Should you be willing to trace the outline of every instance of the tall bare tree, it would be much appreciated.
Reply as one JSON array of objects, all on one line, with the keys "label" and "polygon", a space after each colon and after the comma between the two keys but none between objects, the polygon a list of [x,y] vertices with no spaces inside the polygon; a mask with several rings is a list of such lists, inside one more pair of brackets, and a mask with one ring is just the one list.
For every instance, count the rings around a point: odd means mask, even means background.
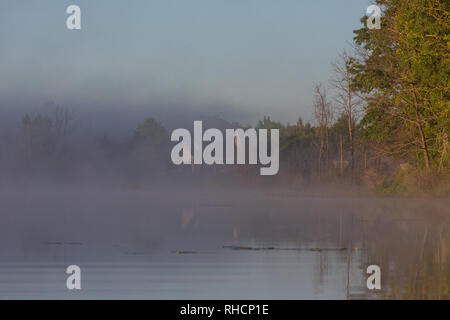
[{"label": "tall bare tree", "polygon": [[48,115],[52,122],[53,128],[54,142],[54,149],[57,154],[61,153],[65,146],[68,137],[75,129],[74,120],[72,114],[69,109],[53,102],[49,102],[44,106],[44,110]]},{"label": "tall bare tree", "polygon": [[350,155],[350,162],[352,173],[355,166],[354,160],[355,138],[355,132],[354,127],[361,105],[362,100],[359,97],[353,87],[353,79],[352,68],[356,62],[354,58],[350,56],[344,51],[335,62],[332,63],[333,76],[330,82],[336,91],[335,100],[338,107],[347,117],[347,121]]},{"label": "tall bare tree", "polygon": [[320,181],[322,174],[322,166],[323,158],[325,155],[325,165],[327,172],[329,169],[329,128],[331,124],[332,120],[332,113],[331,104],[328,100],[326,90],[320,83],[314,86],[314,102],[313,100],[314,117],[318,127],[320,136],[320,142],[318,164],[318,175]]}]

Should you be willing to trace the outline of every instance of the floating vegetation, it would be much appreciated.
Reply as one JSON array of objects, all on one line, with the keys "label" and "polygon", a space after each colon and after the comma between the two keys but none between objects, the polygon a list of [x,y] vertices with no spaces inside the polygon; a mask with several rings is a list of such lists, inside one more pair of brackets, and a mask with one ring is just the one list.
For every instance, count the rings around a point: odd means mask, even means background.
[{"label": "floating vegetation", "polygon": [[318,247],[310,248],[299,248],[279,247],[281,248],[273,247],[261,247],[239,246],[219,246],[219,248],[225,248],[235,250],[250,250],[259,251],[272,250],[299,251],[312,251],[316,252],[329,251],[344,251],[348,250],[357,251],[362,250],[359,248],[344,248],[346,247],[338,248],[316,248]]},{"label": "floating vegetation", "polygon": [[179,254],[195,254],[198,252],[194,251],[172,251],[172,253]]},{"label": "floating vegetation", "polygon": [[134,251],[130,252],[124,252],[125,255],[144,255],[144,252],[138,251]]},{"label": "floating vegetation", "polygon": [[49,245],[61,245],[64,243],[60,242],[52,241],[54,242],[47,242],[44,244]]},{"label": "floating vegetation", "polygon": [[49,241],[44,244],[49,245],[83,245],[83,243],[81,242],[65,242],[67,243],[56,241]]}]

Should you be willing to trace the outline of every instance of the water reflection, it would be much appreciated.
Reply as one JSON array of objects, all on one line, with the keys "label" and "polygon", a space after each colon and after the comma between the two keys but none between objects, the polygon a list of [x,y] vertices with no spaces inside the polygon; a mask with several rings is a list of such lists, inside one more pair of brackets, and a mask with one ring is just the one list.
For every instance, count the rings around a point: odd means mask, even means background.
[{"label": "water reflection", "polygon": [[[448,199],[349,198],[288,195],[283,197],[267,192],[204,192],[182,193],[166,202],[161,190],[131,191],[106,191],[104,197],[88,192],[59,192],[57,202],[48,201],[55,191],[20,195],[12,193],[3,198],[0,268],[0,298],[80,298],[227,299],[312,299],[319,298],[342,299],[351,298],[386,299],[449,299],[450,258],[448,253],[450,212]],[[74,292],[65,289],[65,267],[77,263],[82,269],[82,291]],[[378,264],[381,268],[381,290],[368,290],[366,286],[366,267]]]}]

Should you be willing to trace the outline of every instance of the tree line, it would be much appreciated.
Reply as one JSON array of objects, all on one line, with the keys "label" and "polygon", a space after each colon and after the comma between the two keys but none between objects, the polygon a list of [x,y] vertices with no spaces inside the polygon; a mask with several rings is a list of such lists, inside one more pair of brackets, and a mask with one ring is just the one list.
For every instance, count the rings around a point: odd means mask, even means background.
[{"label": "tree line", "polygon": [[[351,181],[358,184],[368,180],[374,187],[399,188],[398,176],[407,180],[413,177],[426,188],[444,181],[444,189],[450,193],[448,180],[450,164],[449,141],[450,132],[449,75],[450,65],[449,10],[450,2],[438,0],[376,0],[376,4],[382,8],[381,29],[369,30],[366,26],[367,17],[361,17],[362,28],[355,30],[351,51],[340,54],[330,67],[330,78],[327,84],[316,84],[313,88],[312,122],[306,122],[299,118],[296,123],[284,124],[265,116],[254,128],[280,129],[280,179],[303,182]],[[182,170],[198,176],[213,174],[234,175],[238,179],[247,179],[256,169],[245,165],[228,168],[175,168],[168,157],[171,144],[168,131],[158,120],[150,117],[141,121],[129,138],[119,141],[106,137],[97,137],[88,145],[69,139],[76,126],[69,111],[53,103],[49,113],[23,117],[19,137],[0,138],[0,161],[10,166],[1,165],[0,169],[19,172],[52,171],[67,172],[76,162],[78,170],[97,174],[104,171],[118,171],[132,179],[144,179],[162,175],[177,176]],[[247,128],[251,126],[219,119],[230,128]]]}]

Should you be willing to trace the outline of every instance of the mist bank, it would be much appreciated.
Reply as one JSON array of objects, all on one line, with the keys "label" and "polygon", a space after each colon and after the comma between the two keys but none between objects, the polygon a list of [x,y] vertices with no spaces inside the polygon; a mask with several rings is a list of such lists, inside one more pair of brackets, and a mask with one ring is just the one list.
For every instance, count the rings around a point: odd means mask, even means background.
[{"label": "mist bank", "polygon": [[[260,165],[249,164],[249,138],[245,139],[245,164],[223,165],[190,164],[174,165],[170,154],[177,142],[170,141],[171,129],[155,118],[147,117],[138,121],[132,129],[123,134],[119,130],[111,135],[104,133],[114,131],[118,124],[111,122],[109,129],[103,132],[87,130],[82,119],[76,117],[71,110],[51,102],[38,113],[22,115],[16,129],[0,136],[0,185],[6,186],[69,185],[91,185],[135,188],[181,184],[197,186],[264,186],[304,190],[308,188],[316,189],[320,186],[339,193],[340,186],[345,185],[345,190],[391,194],[449,194],[447,172],[430,171],[424,172],[400,158],[387,157],[377,152],[369,142],[357,140],[352,149],[347,133],[347,118],[343,115],[324,131],[323,124],[314,125],[299,118],[295,124],[284,124],[265,116],[253,126],[228,121],[219,116],[192,115],[182,123],[193,135],[193,124],[189,119],[201,119],[204,130],[213,128],[225,134],[227,129],[266,129],[268,133],[273,129],[279,130],[279,170],[276,175],[260,177]],[[355,129],[353,136],[357,137],[362,133]]]}]

